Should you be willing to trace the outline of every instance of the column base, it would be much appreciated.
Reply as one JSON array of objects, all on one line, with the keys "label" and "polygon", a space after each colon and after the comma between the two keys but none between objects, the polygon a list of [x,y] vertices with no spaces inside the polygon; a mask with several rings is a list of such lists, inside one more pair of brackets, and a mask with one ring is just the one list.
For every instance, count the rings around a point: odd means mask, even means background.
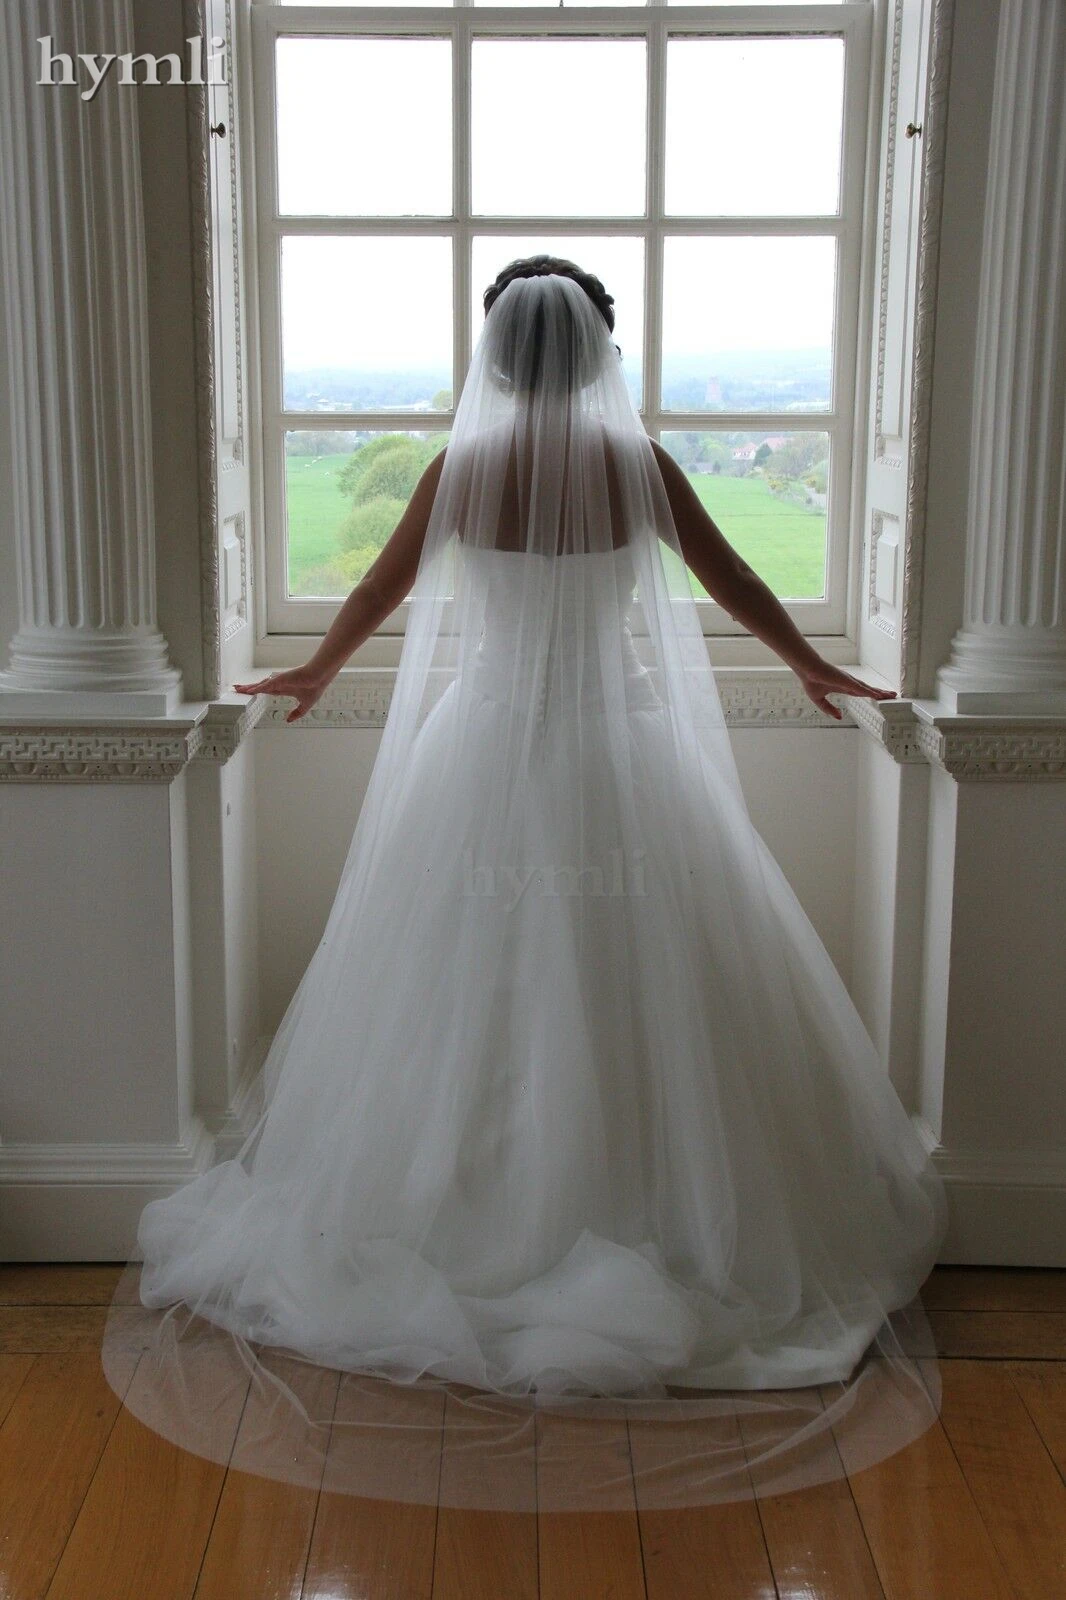
[{"label": "column base", "polygon": [[63,690],[19,689],[9,683],[11,675],[0,673],[0,720],[5,722],[21,718],[57,717],[92,720],[119,717],[151,718],[176,715],[184,704],[182,679],[180,674],[169,684],[156,689],[134,690],[109,690],[105,689]]},{"label": "column base", "polygon": [[960,714],[1023,715],[1057,715],[1066,712],[1066,635],[1063,630],[1002,623],[972,624],[958,631],[952,641],[951,660],[937,671],[937,696],[949,711]]},{"label": "column base", "polygon": [[1066,688],[1043,690],[967,686],[966,682],[954,683],[941,672],[937,677],[937,709],[960,715],[1027,716],[1037,715],[1058,716],[1066,715]]}]

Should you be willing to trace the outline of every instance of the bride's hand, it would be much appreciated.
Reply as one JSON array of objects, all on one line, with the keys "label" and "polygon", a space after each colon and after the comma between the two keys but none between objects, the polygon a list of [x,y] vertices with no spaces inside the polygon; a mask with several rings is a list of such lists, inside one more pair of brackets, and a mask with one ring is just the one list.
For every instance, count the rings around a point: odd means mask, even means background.
[{"label": "bride's hand", "polygon": [[282,670],[253,683],[235,683],[232,687],[237,692],[250,694],[261,693],[294,696],[298,704],[285,718],[286,722],[294,722],[307,713],[320,698],[331,680],[305,666]]},{"label": "bride's hand", "polygon": [[797,674],[808,696],[819,709],[841,721],[843,712],[826,699],[827,692],[836,692],[880,699],[897,698],[897,691],[875,687],[856,678],[847,672],[824,661],[815,668]]}]

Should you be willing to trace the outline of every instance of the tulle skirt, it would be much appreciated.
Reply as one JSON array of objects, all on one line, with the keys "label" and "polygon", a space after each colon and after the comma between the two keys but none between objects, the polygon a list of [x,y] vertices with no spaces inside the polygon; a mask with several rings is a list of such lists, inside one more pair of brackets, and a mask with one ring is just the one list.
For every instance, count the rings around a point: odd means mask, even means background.
[{"label": "tulle skirt", "polygon": [[909,1307],[934,1263],[947,1226],[943,1186],[833,963],[742,804],[701,751],[679,766],[654,696],[635,695],[626,717],[631,789],[619,796],[607,717],[547,721],[518,786],[496,701],[451,687],[429,714],[386,827],[358,872],[346,869],[322,939],[277,1032],[263,1070],[268,1103],[242,1150],[143,1210],[137,1238],[142,1305],[158,1309],[180,1301],[221,1330],[329,1367],[404,1382],[444,1380],[507,1395],[660,1395],[687,1389],[765,1390],[847,1380],[894,1309]]}]

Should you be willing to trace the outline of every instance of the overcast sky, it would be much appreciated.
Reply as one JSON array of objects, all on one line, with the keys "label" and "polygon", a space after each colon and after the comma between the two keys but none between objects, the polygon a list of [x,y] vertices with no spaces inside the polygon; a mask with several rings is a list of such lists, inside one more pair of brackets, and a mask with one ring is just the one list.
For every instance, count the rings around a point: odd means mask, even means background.
[{"label": "overcast sky", "polygon": [[[687,40],[672,42],[668,53],[666,210],[677,214],[820,214],[837,209],[842,49],[840,40]],[[312,40],[282,40],[279,52],[279,187],[282,210],[298,214],[411,215],[447,213],[451,205],[450,44],[433,39]],[[630,214],[643,210],[645,89],[643,40],[474,40],[472,96],[472,208],[490,214]],[[304,238],[286,240],[283,267],[285,357],[290,368],[324,364],[405,367],[448,362],[451,354],[451,243],[445,239]],[[831,342],[834,241],[811,238],[666,240],[663,340],[665,353],[824,348]],[[615,299],[617,343],[639,359],[643,313],[642,243],[629,238],[563,237],[546,230],[514,239],[474,236],[472,337],[481,332],[481,294],[507,260],[539,250],[565,255],[599,276]]]}]

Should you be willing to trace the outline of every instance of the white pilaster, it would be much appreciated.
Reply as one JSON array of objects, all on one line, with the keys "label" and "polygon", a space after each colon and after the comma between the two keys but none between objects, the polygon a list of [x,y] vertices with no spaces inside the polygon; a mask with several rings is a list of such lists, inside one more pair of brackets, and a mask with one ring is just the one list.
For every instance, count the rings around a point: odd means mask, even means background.
[{"label": "white pilaster", "polygon": [[1066,489],[1062,465],[1066,441],[1066,94],[1066,9],[1061,0],[1012,0],[1002,7],[997,47],[975,361],[964,620],[952,643],[951,661],[938,672],[939,697],[955,712],[1059,712],[1066,710]]},{"label": "white pilaster", "polygon": [[119,83],[117,62],[90,98],[81,97],[92,85],[83,64],[74,83],[41,84],[41,38],[51,36],[53,52],[95,54],[135,51],[130,0],[80,0],[73,6],[42,0],[0,4],[0,216],[9,353],[20,628],[12,642],[10,669],[0,673],[0,710],[4,715],[147,716],[171,714],[181,702],[181,672],[168,663],[167,644],[156,624],[154,522],[147,356],[146,276],[135,85]]}]

